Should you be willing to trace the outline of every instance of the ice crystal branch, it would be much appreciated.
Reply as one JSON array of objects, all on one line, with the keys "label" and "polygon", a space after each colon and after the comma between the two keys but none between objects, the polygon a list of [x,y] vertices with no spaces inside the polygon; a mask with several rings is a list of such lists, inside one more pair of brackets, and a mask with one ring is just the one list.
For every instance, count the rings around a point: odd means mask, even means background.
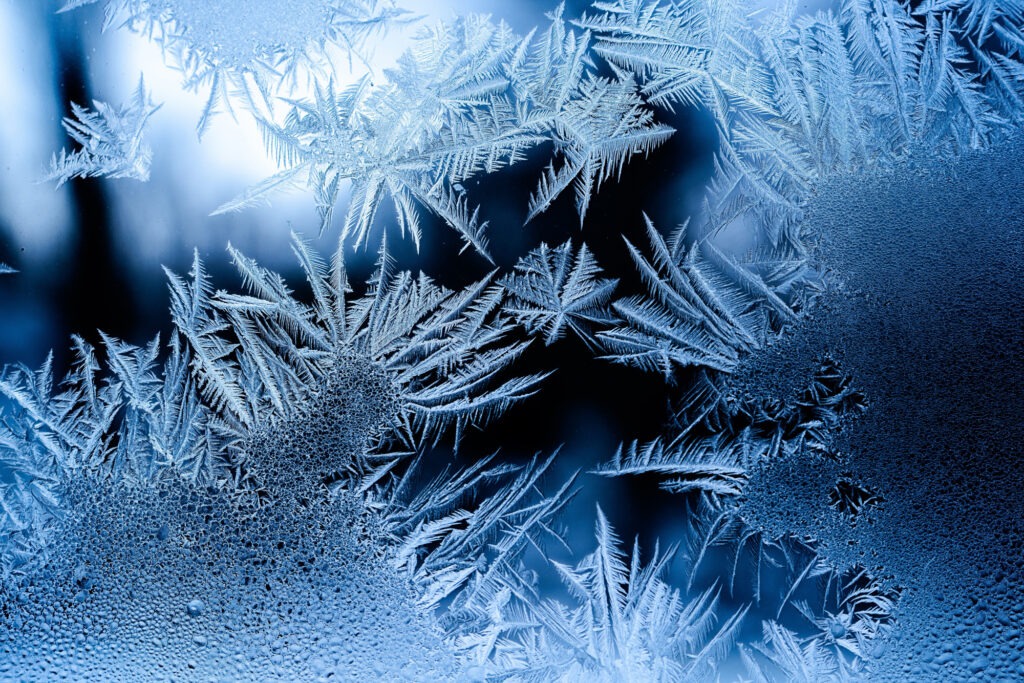
[{"label": "ice crystal branch", "polygon": [[780,295],[803,271],[803,258],[781,254],[760,254],[749,264],[739,263],[706,240],[686,248],[686,225],[682,226],[667,243],[651,222],[645,217],[653,258],[648,258],[627,240],[627,245],[648,291],[646,295],[615,301],[612,306],[622,321],[616,328],[598,333],[600,341],[610,352],[606,357],[615,362],[663,373],[669,379],[677,367],[700,366],[727,372],[738,362],[741,353],[757,348],[782,324],[796,320],[796,312]]},{"label": "ice crystal branch", "polygon": [[577,208],[582,222],[592,193],[636,154],[645,154],[669,137],[673,130],[656,122],[637,94],[631,78],[609,80],[596,75],[587,55],[589,37],[568,30],[558,9],[545,33],[518,37],[505,25],[472,15],[424,31],[380,84],[363,81],[337,92],[332,83],[317,89],[314,100],[295,102],[283,122],[261,121],[267,145],[283,171],[219,208],[215,213],[241,209],[261,201],[283,185],[305,182],[314,189],[323,227],[328,227],[347,181],[351,190],[340,239],[358,246],[367,244],[371,227],[382,201],[390,196],[400,229],[419,241],[420,207],[454,227],[467,246],[488,257],[485,228],[465,189],[472,179],[522,161],[529,151],[552,141],[563,163],[547,171],[529,205],[529,219],[544,210],[568,187],[575,186]]},{"label": "ice crystal branch", "polygon": [[153,103],[140,75],[139,83],[131,99],[116,108],[102,101],[94,101],[95,112],[72,103],[73,118],[64,118],[62,124],[70,137],[81,147],[70,153],[65,150],[54,156],[46,180],[56,180],[59,187],[70,179],[103,176],[113,178],[132,178],[142,181],[148,180],[152,153],[143,137],[149,117],[161,107]]},{"label": "ice crystal branch", "polygon": [[614,321],[606,306],[618,281],[598,277],[602,272],[596,261],[584,243],[575,254],[570,240],[554,249],[542,244],[517,263],[513,272],[501,281],[502,286],[512,295],[513,301],[507,310],[531,333],[542,333],[548,346],[561,338],[569,329],[593,348],[596,343],[590,330],[593,325],[606,325]]}]

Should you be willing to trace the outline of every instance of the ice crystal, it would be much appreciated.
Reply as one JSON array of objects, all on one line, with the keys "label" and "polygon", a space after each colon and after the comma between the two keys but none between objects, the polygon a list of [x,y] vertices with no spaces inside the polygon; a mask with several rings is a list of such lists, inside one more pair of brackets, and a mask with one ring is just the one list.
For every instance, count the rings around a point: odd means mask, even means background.
[{"label": "ice crystal", "polygon": [[598,277],[602,271],[584,243],[575,254],[570,241],[551,249],[545,243],[517,263],[513,274],[503,279],[502,284],[515,300],[507,309],[530,333],[543,333],[546,345],[559,340],[569,329],[591,346],[596,343],[590,330],[593,325],[609,324],[613,319],[606,307],[617,281]]},{"label": "ice crystal", "polygon": [[69,136],[81,146],[69,154],[65,149],[53,157],[47,180],[56,180],[58,187],[71,179],[101,176],[113,178],[132,178],[142,181],[148,180],[152,153],[143,138],[149,118],[160,106],[153,103],[140,75],[139,83],[131,99],[117,108],[101,101],[94,101],[95,112],[71,103],[74,118],[65,118],[62,123]]},{"label": "ice crystal", "polygon": [[[301,0],[285,3],[272,1],[207,3],[193,0],[104,0],[105,26],[125,26],[159,43],[169,64],[181,72],[187,89],[207,91],[207,99],[196,128],[201,136],[208,128],[212,116],[223,109],[234,114],[234,102],[247,111],[260,111],[273,106],[273,97],[288,94],[296,87],[329,75],[337,68],[336,61],[365,60],[363,50],[368,40],[395,24],[409,20],[406,12],[386,0]],[[61,11],[67,11],[102,0],[67,0]]]},{"label": "ice crystal", "polygon": [[562,163],[549,167],[529,204],[532,219],[569,187],[574,185],[579,216],[583,221],[592,193],[636,154],[645,154],[669,137],[673,129],[654,121],[652,112],[644,106],[630,77],[609,80],[597,75],[588,55],[588,36],[568,30],[559,10],[551,15],[548,30],[519,38],[505,25],[472,15],[425,30],[380,84],[362,81],[337,93],[331,85],[318,89],[314,101],[296,102],[282,124],[263,121],[267,145],[284,170],[216,210],[220,212],[243,208],[260,201],[280,186],[303,180],[314,189],[324,228],[330,223],[344,181],[351,182],[351,196],[340,238],[363,246],[383,197],[391,196],[399,226],[419,243],[419,205],[456,229],[467,246],[490,258],[478,209],[471,208],[465,186],[476,176],[497,171],[524,159],[529,150],[553,142]]}]

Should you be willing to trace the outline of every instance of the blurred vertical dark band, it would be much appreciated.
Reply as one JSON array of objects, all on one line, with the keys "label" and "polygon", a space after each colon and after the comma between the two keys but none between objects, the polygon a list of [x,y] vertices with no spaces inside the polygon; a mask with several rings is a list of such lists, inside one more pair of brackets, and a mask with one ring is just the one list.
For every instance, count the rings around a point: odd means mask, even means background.
[{"label": "blurred vertical dark band", "polygon": [[[69,181],[75,225],[77,232],[66,271],[57,276],[58,297],[55,302],[63,328],[96,342],[96,329],[121,337],[132,338],[133,325],[138,313],[132,285],[117,261],[114,244],[112,219],[105,178],[76,178]],[[92,98],[86,72],[88,58],[79,29],[80,24],[74,13],[54,15],[52,38],[54,42],[54,53],[57,57],[58,89],[65,117],[72,117],[71,102],[92,108]],[[139,238],[144,240],[144,233],[140,232]]]}]

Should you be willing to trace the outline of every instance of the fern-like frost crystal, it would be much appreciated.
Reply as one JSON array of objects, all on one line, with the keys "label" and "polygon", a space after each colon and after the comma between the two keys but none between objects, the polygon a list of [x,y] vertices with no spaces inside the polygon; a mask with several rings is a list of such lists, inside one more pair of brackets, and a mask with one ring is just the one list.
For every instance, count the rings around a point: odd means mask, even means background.
[{"label": "fern-like frost crystal", "polygon": [[80,146],[72,152],[63,151],[53,157],[47,180],[56,180],[59,187],[70,179],[88,177],[131,178],[142,181],[148,181],[152,154],[143,137],[149,118],[160,106],[153,103],[141,77],[138,86],[131,99],[118,107],[99,101],[94,101],[95,112],[72,103],[74,118],[65,118],[62,123],[69,136]]},{"label": "fern-like frost crystal", "polygon": [[541,179],[529,205],[528,220],[543,212],[563,191],[573,187],[581,223],[592,195],[601,183],[618,173],[632,156],[647,153],[670,137],[672,129],[654,121],[652,112],[644,106],[630,77],[611,80],[597,76],[587,53],[589,36],[567,29],[560,10],[552,14],[548,31],[520,38],[507,27],[473,15],[425,30],[379,85],[364,80],[339,92],[330,84],[317,90],[315,100],[296,102],[282,123],[262,121],[266,144],[284,170],[219,208],[215,213],[241,209],[261,201],[281,187],[304,182],[313,188],[324,227],[329,225],[345,182],[351,187],[340,240],[364,246],[382,200],[390,196],[400,230],[420,240],[420,208],[440,218],[457,231],[465,244],[489,259],[485,227],[465,188],[472,179],[522,161],[528,152],[546,142],[553,142],[560,155]]},{"label": "fern-like frost crystal", "polygon": [[591,330],[594,325],[608,324],[613,320],[606,306],[615,288],[616,280],[600,278],[601,270],[585,244],[575,253],[571,241],[554,248],[543,244],[517,263],[514,273],[502,280],[502,284],[515,300],[507,309],[529,332],[542,334],[547,345],[561,339],[568,329],[592,346],[595,342]]},{"label": "fern-like frost crystal", "polygon": [[603,345],[612,352],[607,357],[613,361],[672,376],[675,367],[700,366],[728,372],[738,361],[742,353],[758,348],[778,326],[796,319],[792,306],[781,297],[802,274],[804,261],[797,255],[757,254],[758,260],[750,264],[739,263],[707,241],[686,248],[684,224],[667,243],[648,218],[647,228],[654,259],[646,258],[640,250],[627,242],[628,248],[650,294],[614,302],[613,307],[623,323],[611,330],[598,333]]},{"label": "fern-like frost crystal", "polygon": [[[288,2],[269,0],[219,2],[214,4],[199,0],[105,0],[105,28],[123,25],[160,43],[169,65],[181,72],[186,88],[205,92],[206,102],[196,128],[200,137],[207,131],[213,116],[222,110],[235,115],[236,108],[256,113],[272,109],[274,97],[290,95],[298,87],[307,88],[312,81],[325,80],[337,69],[365,63],[368,56],[364,51],[370,38],[384,34],[390,26],[408,21],[408,13],[387,0],[299,0]],[[61,11],[67,11],[102,0],[68,0]]]}]

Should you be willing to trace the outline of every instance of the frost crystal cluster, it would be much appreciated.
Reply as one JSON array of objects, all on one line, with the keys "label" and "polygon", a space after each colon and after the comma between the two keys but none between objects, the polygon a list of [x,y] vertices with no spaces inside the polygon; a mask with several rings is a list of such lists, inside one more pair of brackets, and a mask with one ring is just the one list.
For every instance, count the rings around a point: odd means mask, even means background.
[{"label": "frost crystal cluster", "polygon": [[[159,42],[167,62],[207,98],[197,130],[210,137],[210,116],[221,110],[253,118],[279,171],[212,212],[254,211],[284,189],[306,188],[338,250],[328,259],[296,233],[291,244],[305,281],[291,282],[228,245],[241,291],[216,290],[197,251],[188,277],[168,271],[172,334],[138,347],[104,333],[98,348],[76,335],[69,370],[8,364],[0,375],[0,680],[802,681],[1011,680],[1024,676],[1024,540],[1021,467],[1023,222],[1024,4],[1007,0],[842,0],[811,13],[792,1],[756,11],[736,0],[619,0],[594,3],[577,15],[552,5],[538,27],[521,35],[500,19],[466,13],[432,25],[386,0],[272,1],[106,0],[106,21]],[[572,442],[528,457],[478,447],[558,381],[567,356],[594,372],[645,375],[670,398],[658,431],[642,430],[578,463]],[[630,226],[607,225],[598,207],[633,172],[656,184],[680,111],[706,115],[718,143],[700,211],[677,205],[673,231],[639,207]],[[147,177],[152,154],[141,138],[155,107],[141,82],[126,105],[75,106],[63,125],[80,148],[54,157],[49,179]],[[468,273],[486,259],[492,270],[452,281],[395,267],[393,228],[419,248],[456,230]],[[506,206],[483,190],[519,176],[530,174],[521,220],[554,236],[510,255],[495,253],[488,234]],[[371,68],[374,47],[423,22],[392,67]],[[364,286],[349,283],[348,254],[379,244],[376,270]],[[631,544],[616,533],[623,506],[648,515]],[[567,241],[553,225],[563,204],[578,225]]]},{"label": "frost crystal cluster", "polygon": [[75,119],[64,118],[63,127],[81,147],[70,154],[63,150],[52,158],[48,180],[57,180],[59,186],[74,177],[107,176],[113,178],[132,178],[142,181],[148,180],[151,161],[151,150],[142,138],[148,119],[159,107],[151,102],[141,77],[138,88],[130,101],[117,109],[102,101],[94,101],[95,113],[72,102]]}]

